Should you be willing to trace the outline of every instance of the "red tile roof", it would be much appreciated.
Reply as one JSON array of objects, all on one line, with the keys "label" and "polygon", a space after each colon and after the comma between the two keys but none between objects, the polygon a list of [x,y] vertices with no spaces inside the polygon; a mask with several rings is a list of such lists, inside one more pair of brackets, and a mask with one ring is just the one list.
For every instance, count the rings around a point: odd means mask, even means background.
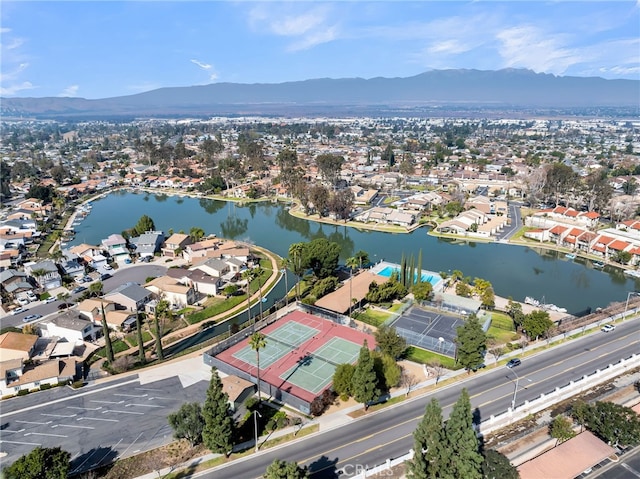
[{"label": "red tile roof", "polygon": [[618,251],[622,251],[631,245],[628,243],[624,241],[619,240],[615,240],[607,246],[611,249],[613,249]]}]

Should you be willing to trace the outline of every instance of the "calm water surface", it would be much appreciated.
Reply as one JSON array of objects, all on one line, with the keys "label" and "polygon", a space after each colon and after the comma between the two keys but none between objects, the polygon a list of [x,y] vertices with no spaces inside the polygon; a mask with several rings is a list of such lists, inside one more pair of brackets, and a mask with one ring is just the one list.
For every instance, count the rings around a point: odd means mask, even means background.
[{"label": "calm water surface", "polygon": [[519,300],[529,296],[567,308],[569,312],[575,313],[589,308],[603,307],[614,301],[625,301],[628,292],[637,290],[635,282],[614,268],[607,267],[604,272],[592,268],[590,262],[582,260],[568,261],[562,253],[545,251],[541,249],[495,243],[481,243],[443,240],[427,235],[426,229],[421,228],[410,234],[390,234],[316,223],[291,216],[284,205],[267,203],[254,203],[244,206],[214,200],[130,192],[116,192],[93,202],[93,210],[80,225],[75,227],[77,234],[72,244],[84,243],[97,244],[111,233],[117,233],[134,226],[143,214],[150,216],[158,229],[188,232],[195,226],[220,237],[246,241],[266,248],[282,256],[286,256],[290,244],[309,241],[318,238],[326,238],[341,245],[341,259],[346,259],[359,250],[367,251],[372,261],[382,260],[400,262],[402,255],[417,257],[422,250],[422,268],[437,272],[459,270],[466,276],[485,278],[491,282],[497,294]]}]

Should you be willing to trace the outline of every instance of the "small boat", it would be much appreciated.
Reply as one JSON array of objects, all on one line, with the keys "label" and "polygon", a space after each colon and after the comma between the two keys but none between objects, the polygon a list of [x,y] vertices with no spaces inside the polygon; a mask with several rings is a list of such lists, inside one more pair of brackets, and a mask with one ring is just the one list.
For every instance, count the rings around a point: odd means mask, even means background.
[{"label": "small boat", "polygon": [[640,278],[640,271],[636,270],[625,270],[624,273],[625,274],[632,277],[639,278]]},{"label": "small boat", "polygon": [[576,258],[576,254],[572,253],[569,253],[565,254],[565,256],[567,259],[574,260]]},{"label": "small boat", "polygon": [[594,268],[602,269],[605,266],[603,262],[598,261],[594,261],[592,264]]}]

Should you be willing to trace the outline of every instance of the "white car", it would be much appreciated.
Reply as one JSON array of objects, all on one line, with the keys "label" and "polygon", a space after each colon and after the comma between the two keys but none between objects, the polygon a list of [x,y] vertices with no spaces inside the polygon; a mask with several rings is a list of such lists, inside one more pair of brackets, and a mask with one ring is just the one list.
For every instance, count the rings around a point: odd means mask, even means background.
[{"label": "white car", "polygon": [[30,301],[25,297],[18,297],[16,301],[20,306],[24,306],[28,305]]},{"label": "white car", "polygon": [[112,270],[112,268],[109,264],[105,264],[103,267],[103,269],[108,270]]},{"label": "white car", "polygon": [[601,327],[601,331],[606,332],[610,332],[615,330],[615,326],[611,324],[606,324]]},{"label": "white car", "polygon": [[56,301],[57,299],[56,297],[50,296],[50,297],[44,300],[44,304],[48,304]]}]

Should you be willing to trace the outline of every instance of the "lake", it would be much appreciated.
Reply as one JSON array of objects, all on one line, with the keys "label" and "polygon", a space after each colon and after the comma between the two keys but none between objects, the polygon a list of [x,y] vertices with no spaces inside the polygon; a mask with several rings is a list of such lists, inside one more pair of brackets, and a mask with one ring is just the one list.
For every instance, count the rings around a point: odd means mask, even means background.
[{"label": "lake", "polygon": [[626,301],[628,292],[637,290],[636,281],[623,275],[622,271],[608,266],[603,271],[592,268],[591,262],[582,259],[568,260],[564,254],[537,248],[504,244],[442,239],[427,235],[427,228],[420,228],[409,234],[392,234],[318,223],[290,216],[286,205],[269,203],[252,203],[242,206],[234,203],[207,199],[118,191],[93,202],[93,209],[83,222],[75,227],[76,237],[72,244],[86,243],[97,244],[109,235],[133,227],[144,213],[153,219],[157,229],[189,232],[192,227],[200,227],[208,234],[215,234],[219,237],[245,241],[268,249],[281,256],[287,256],[289,245],[298,242],[307,242],[317,238],[325,238],[340,244],[342,262],[359,250],[365,250],[374,262],[383,260],[400,263],[402,255],[416,257],[422,251],[422,268],[437,272],[459,270],[466,276],[484,278],[491,282],[497,295],[522,300],[527,296],[566,308],[571,313],[581,312],[588,308],[604,307],[614,301]]}]

